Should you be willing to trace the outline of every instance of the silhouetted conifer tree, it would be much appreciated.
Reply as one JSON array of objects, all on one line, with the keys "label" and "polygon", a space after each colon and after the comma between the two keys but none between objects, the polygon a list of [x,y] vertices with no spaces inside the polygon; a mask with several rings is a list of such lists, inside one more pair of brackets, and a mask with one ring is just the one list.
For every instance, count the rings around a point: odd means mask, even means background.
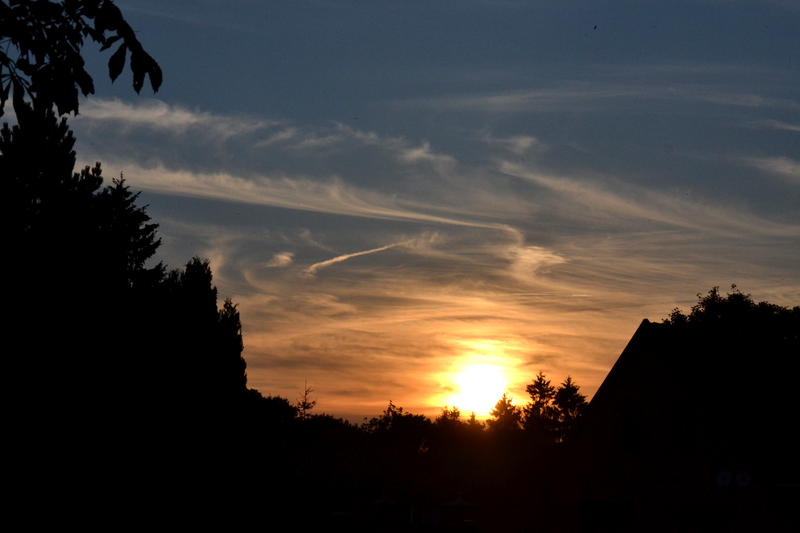
[{"label": "silhouetted conifer tree", "polygon": [[209,262],[194,258],[183,270],[166,273],[162,264],[149,265],[160,243],[153,223],[122,178],[104,187],[100,164],[75,172],[74,138],[64,119],[57,119],[52,109],[41,110],[23,103],[17,125],[0,129],[0,182],[8,209],[4,210],[3,229],[10,260],[3,267],[11,282],[9,296],[20,304],[10,327],[18,340],[27,339],[27,357],[15,361],[18,366],[10,375],[34,376],[45,387],[43,392],[19,391],[27,406],[39,405],[39,413],[60,420],[84,420],[87,427],[123,425],[122,419],[168,418],[171,405],[185,413],[187,404],[233,405],[246,397],[246,378],[239,312],[229,299],[219,308]]},{"label": "silhouetted conifer tree", "polygon": [[304,385],[304,390],[301,398],[297,400],[296,405],[300,417],[303,421],[309,416],[308,412],[316,406],[316,401],[311,399],[311,393],[313,392],[313,388],[309,387],[306,382]]},{"label": "silhouetted conifer tree", "polygon": [[413,414],[404,410],[402,406],[396,406],[391,400],[387,407],[379,417],[374,417],[361,426],[367,431],[373,433],[382,434],[392,432],[397,434],[416,433],[422,428],[427,428],[432,423],[429,419],[423,415]]},{"label": "silhouetted conifer tree", "polygon": [[[220,310],[217,304],[217,294],[209,262],[195,257],[182,269],[168,272],[156,297],[156,302],[160,304],[159,318],[156,328],[158,334],[154,339],[156,348],[163,357],[156,362],[152,370],[162,375],[159,380],[164,396],[179,404],[195,403],[203,413],[210,409],[227,411],[247,400],[246,375],[246,364],[241,354],[243,349],[240,318],[235,305],[227,299]],[[186,395],[187,388],[192,392]]]},{"label": "silhouetted conifer tree", "polygon": [[558,439],[562,441],[568,438],[574,432],[577,422],[583,414],[588,404],[584,395],[579,393],[579,387],[575,384],[570,376],[568,376],[555,392],[553,404],[557,410],[558,422]]},{"label": "silhouetted conifer tree", "polygon": [[523,409],[523,426],[536,440],[545,441],[552,441],[557,430],[557,412],[553,403],[556,393],[555,389],[540,370],[533,382],[525,386],[531,400]]},{"label": "silhouetted conifer tree", "polygon": [[476,416],[474,412],[472,412],[466,423],[468,427],[476,431],[481,431],[484,429],[484,425],[482,422],[478,421]]},{"label": "silhouetted conifer tree", "polygon": [[497,403],[491,413],[492,418],[487,421],[488,428],[493,431],[506,432],[518,430],[521,426],[521,411],[518,406],[513,405],[513,401],[504,393],[501,398]]},{"label": "silhouetted conifer tree", "polygon": [[445,406],[442,410],[439,416],[435,419],[435,423],[442,426],[451,426],[461,424],[461,419],[460,421],[461,414],[460,410],[456,407],[451,407]]},{"label": "silhouetted conifer tree", "polygon": [[93,409],[87,402],[99,406],[98,397],[108,397],[114,384],[125,381],[127,363],[111,344],[124,345],[122,327],[136,329],[130,322],[138,307],[132,292],[134,285],[153,284],[161,277],[162,267],[144,265],[158,247],[155,230],[143,208],[135,206],[136,197],[121,180],[103,189],[100,165],[73,173],[75,163],[74,138],[64,119],[58,120],[53,111],[23,104],[17,113],[18,124],[12,127],[5,124],[0,132],[0,182],[7,207],[4,211],[3,229],[8,255],[14,259],[3,265],[10,283],[10,295],[21,305],[13,330],[19,338],[29,339],[29,355],[19,371],[36,376],[47,392],[38,401],[49,395],[59,399],[52,406],[69,405],[70,400],[83,399],[73,408],[79,419]]},{"label": "silhouetted conifer tree", "polygon": [[[132,193],[122,177],[112,180],[112,184],[101,189],[97,200],[99,213],[98,225],[102,240],[107,246],[105,253],[108,262],[104,269],[109,277],[118,283],[124,284],[124,288],[151,286],[163,277],[163,267],[160,263],[150,268],[146,267],[147,262],[154,256],[161,241],[156,236],[157,224],[149,223],[150,219],[144,208],[136,205],[140,193]],[[100,177],[99,162],[93,171]]]}]

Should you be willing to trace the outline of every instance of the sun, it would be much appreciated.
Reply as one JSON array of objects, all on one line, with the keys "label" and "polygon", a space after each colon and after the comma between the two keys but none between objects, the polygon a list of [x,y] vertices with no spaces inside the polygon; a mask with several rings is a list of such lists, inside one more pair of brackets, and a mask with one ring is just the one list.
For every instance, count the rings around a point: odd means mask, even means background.
[{"label": "sun", "polygon": [[457,407],[463,414],[475,413],[476,417],[487,417],[508,386],[508,380],[502,367],[497,365],[476,363],[466,366],[452,377],[456,392],[449,398],[449,405]]},{"label": "sun", "polygon": [[522,362],[520,355],[526,349],[512,339],[470,338],[452,340],[454,358],[439,372],[436,378],[440,385],[440,393],[430,399],[432,404],[441,407],[456,407],[464,417],[469,417],[473,412],[478,419],[489,418],[493,409],[504,394],[513,400],[518,386],[517,370]]}]

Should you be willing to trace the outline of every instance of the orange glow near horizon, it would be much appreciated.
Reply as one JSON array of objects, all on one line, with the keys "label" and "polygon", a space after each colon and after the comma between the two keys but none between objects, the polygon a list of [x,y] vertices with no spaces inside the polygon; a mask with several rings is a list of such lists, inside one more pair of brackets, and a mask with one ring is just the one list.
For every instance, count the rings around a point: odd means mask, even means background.
[{"label": "orange glow near horizon", "polygon": [[440,397],[437,403],[458,408],[466,419],[473,413],[480,419],[488,418],[495,405],[504,393],[508,394],[514,377],[513,362],[505,353],[504,346],[500,341],[468,341],[463,343],[464,355],[459,358],[447,373],[443,374],[441,378],[445,385],[452,393],[448,396]]}]

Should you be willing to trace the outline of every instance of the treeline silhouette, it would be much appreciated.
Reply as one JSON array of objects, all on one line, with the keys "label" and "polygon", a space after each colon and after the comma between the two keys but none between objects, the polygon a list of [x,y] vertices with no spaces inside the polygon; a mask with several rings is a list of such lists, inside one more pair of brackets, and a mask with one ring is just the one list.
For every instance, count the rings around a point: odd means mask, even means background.
[{"label": "treeline silhouette", "polygon": [[[541,372],[528,387],[531,401],[520,408],[504,394],[485,423],[474,416],[463,417],[457,407],[446,407],[433,419],[408,411],[390,401],[382,413],[357,424],[326,414],[303,413],[301,407],[309,401],[307,394],[294,403],[283,397],[260,398],[263,405],[258,422],[272,429],[262,446],[274,446],[275,454],[288,459],[270,471],[294,494],[308,495],[301,512],[307,525],[338,526],[359,530],[501,531],[527,526],[534,517],[522,511],[543,505],[552,486],[549,480],[558,476],[558,458],[568,448],[572,429],[587,403],[570,377],[556,389]],[[542,524],[544,517],[535,517]]]}]

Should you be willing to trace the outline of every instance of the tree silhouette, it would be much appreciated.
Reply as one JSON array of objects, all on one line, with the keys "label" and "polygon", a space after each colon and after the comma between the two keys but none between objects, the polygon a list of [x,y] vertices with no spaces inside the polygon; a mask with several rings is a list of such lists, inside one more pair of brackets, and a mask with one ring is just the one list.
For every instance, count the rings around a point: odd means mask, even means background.
[{"label": "tree silhouette", "polygon": [[573,433],[577,422],[584,412],[588,404],[584,395],[579,393],[579,387],[575,384],[570,376],[568,376],[555,392],[553,404],[557,411],[559,425],[558,430],[558,438],[562,441],[567,438]]},{"label": "tree silhouette", "polygon": [[[112,179],[112,184],[103,188],[100,192],[97,199],[99,214],[98,226],[102,241],[107,243],[106,255],[110,264],[104,265],[109,277],[130,288],[144,284],[152,284],[154,280],[162,275],[163,268],[160,264],[153,268],[146,268],[147,262],[154,257],[161,242],[157,237],[157,224],[149,223],[150,219],[144,207],[136,205],[140,193],[133,193],[125,183],[124,177]],[[83,169],[84,173],[91,172],[95,178],[100,178],[100,168],[99,163],[91,170]]]},{"label": "tree silhouette", "polygon": [[399,434],[410,433],[418,433],[421,428],[427,429],[430,424],[430,420],[423,415],[414,414],[406,411],[400,406],[396,406],[391,400],[387,407],[379,417],[373,417],[362,426],[368,432],[380,434],[385,433],[395,433]]},{"label": "tree silhouette", "polygon": [[556,393],[555,388],[540,370],[536,377],[526,388],[531,400],[523,409],[523,422],[524,428],[539,440],[551,440],[556,429],[558,413],[553,403]]},{"label": "tree silhouette", "polygon": [[[28,357],[15,359],[9,375],[34,376],[44,386],[45,393],[19,390],[21,401],[45,414],[52,406],[79,413],[88,427],[145,412],[153,419],[166,419],[178,405],[197,405],[232,406],[242,402],[247,388],[240,319],[236,306],[228,299],[219,307],[209,262],[195,258],[183,269],[167,273],[162,263],[150,264],[158,247],[157,228],[122,177],[104,187],[100,164],[75,172],[74,138],[64,118],[58,120],[53,109],[40,110],[26,104],[17,116],[18,125],[0,128],[0,184],[8,207],[4,212],[3,232],[9,256],[15,258],[3,267],[10,280],[9,294],[19,310],[8,324],[18,340],[28,339]],[[186,385],[195,393],[187,398]],[[56,419],[67,419],[54,412]]]},{"label": "tree silhouette", "polygon": [[525,387],[532,400],[523,408],[523,428],[538,442],[560,442],[569,436],[575,429],[577,423],[588,405],[585,396],[579,393],[579,387],[569,375],[556,389],[540,370],[535,379]]},{"label": "tree silhouette", "polygon": [[296,405],[301,419],[305,420],[307,418],[309,410],[313,409],[316,404],[316,400],[311,400],[310,394],[313,392],[313,388],[307,386],[307,382],[304,384],[304,388],[302,397],[298,400]]},{"label": "tree silhouette", "polygon": [[514,405],[512,400],[504,393],[491,412],[492,418],[487,421],[488,427],[490,430],[498,432],[508,432],[520,429],[522,414],[520,408]]},{"label": "tree silhouette", "polygon": [[193,389],[192,401],[198,402],[207,408],[227,408],[244,400],[246,396],[246,363],[242,357],[241,322],[236,306],[227,299],[220,310],[217,305],[217,289],[213,284],[213,275],[208,261],[195,257],[181,270],[174,270],[168,273],[154,298],[161,303],[162,320],[169,325],[159,331],[159,346],[166,364],[161,368],[168,379],[166,394],[179,393],[181,382],[188,385]]},{"label": "tree silhouette", "polygon": [[467,427],[468,427],[474,431],[481,431],[484,429],[484,425],[482,422],[478,421],[476,416],[474,412],[472,412],[466,423]]},{"label": "tree silhouette", "polygon": [[725,297],[721,294],[718,286],[712,287],[706,295],[697,294],[698,301],[692,307],[688,315],[676,307],[662,323],[678,328],[687,327],[696,329],[703,328],[728,327],[734,327],[748,324],[759,327],[765,326],[769,323],[782,325],[796,319],[796,314],[800,312],[800,306],[788,308],[766,302],[755,303],[750,294],[742,293],[734,283],[729,293]]},{"label": "tree silhouette", "polygon": [[456,407],[451,407],[445,406],[442,410],[439,416],[435,419],[435,423],[441,425],[446,426],[450,426],[460,424],[460,420],[461,414],[460,410]]},{"label": "tree silhouette", "polygon": [[[685,408],[698,420],[704,419],[706,411],[716,412],[715,416],[704,422],[704,432],[720,435],[737,427],[770,427],[775,442],[794,442],[787,435],[786,417],[798,403],[792,390],[775,382],[775,371],[784,376],[795,375],[800,369],[800,306],[789,308],[765,302],[757,303],[733,284],[730,291],[724,296],[715,285],[705,295],[697,294],[698,300],[687,315],[676,308],[663,323],[669,330],[671,337],[690,347],[693,353],[702,354],[693,360],[693,374],[683,388],[692,388],[692,403]],[[755,383],[768,383],[769,409],[761,402],[753,402],[751,394],[743,393]],[[741,439],[743,443],[755,438],[754,434]],[[734,395],[729,388],[735,388],[738,392]]]},{"label": "tree silhouette", "polygon": [[44,0],[0,0],[0,41],[5,45],[0,54],[0,117],[12,90],[15,111],[18,115],[27,96],[38,109],[47,110],[55,105],[60,115],[78,112],[79,92],[86,96],[94,93],[94,83],[86,68],[80,51],[86,39],[92,40],[104,50],[120,43],[108,61],[109,77],[114,81],[122,71],[129,52],[134,91],[139,93],[147,76],[154,92],[158,90],[162,82],[161,68],[144,49],[132,29],[124,19],[120,10],[109,0],[66,0],[59,2]]},{"label": "tree silhouette", "polygon": [[[74,138],[64,119],[58,120],[52,110],[38,110],[25,106],[17,116],[18,125],[0,128],[0,182],[5,202],[3,232],[7,251],[14,260],[5,265],[6,273],[14,282],[9,286],[11,295],[20,305],[17,332],[39,340],[31,347],[38,356],[29,358],[44,367],[62,368],[52,376],[60,383],[52,385],[58,390],[67,386],[78,389],[89,369],[64,373],[64,365],[71,359],[56,356],[68,346],[76,347],[84,356],[71,362],[83,361],[81,366],[100,357],[101,348],[136,306],[130,299],[133,286],[156,282],[164,270],[161,265],[147,266],[159,243],[145,210],[135,205],[136,197],[121,180],[104,189],[100,165],[73,173],[75,163]],[[53,335],[43,336],[35,332],[35,327],[48,327]],[[77,382],[70,384],[57,377],[72,375]]]},{"label": "tree silhouette", "polygon": [[[42,415],[51,399],[55,419],[63,418],[56,413],[74,411],[78,419],[98,420],[99,411],[113,411],[133,389],[139,373],[126,367],[146,345],[141,334],[145,325],[143,308],[147,286],[157,284],[164,272],[161,264],[145,267],[159,244],[145,210],[135,205],[136,197],[121,180],[104,189],[100,164],[75,172],[74,138],[65,121],[56,119],[56,114],[77,113],[79,93],[93,94],[93,81],[85,69],[80,47],[87,38],[107,47],[119,41],[121,46],[113,56],[112,80],[124,66],[126,50],[130,50],[135,89],[139,91],[147,75],[155,91],[161,83],[160,68],[145,51],[115,5],[108,0],[22,1],[0,1],[0,41],[5,45],[0,53],[0,116],[12,94],[17,125],[0,129],[0,185],[4,196],[3,229],[8,254],[15,259],[3,268],[11,281],[9,295],[19,306],[10,326],[17,339],[27,339],[29,356],[13,360],[12,375],[27,375],[38,380],[45,393],[34,396],[22,389],[17,396],[23,410],[35,406]],[[107,409],[101,409],[100,397],[105,398]],[[109,347],[116,344],[117,348],[111,357]]]},{"label": "tree silhouette", "polygon": [[274,431],[287,429],[297,416],[297,407],[291,403],[288,399],[277,396],[263,396],[257,389],[248,389],[246,394],[249,398],[247,402],[247,407],[251,414],[251,423],[256,426],[262,428],[266,425],[268,430]]}]

